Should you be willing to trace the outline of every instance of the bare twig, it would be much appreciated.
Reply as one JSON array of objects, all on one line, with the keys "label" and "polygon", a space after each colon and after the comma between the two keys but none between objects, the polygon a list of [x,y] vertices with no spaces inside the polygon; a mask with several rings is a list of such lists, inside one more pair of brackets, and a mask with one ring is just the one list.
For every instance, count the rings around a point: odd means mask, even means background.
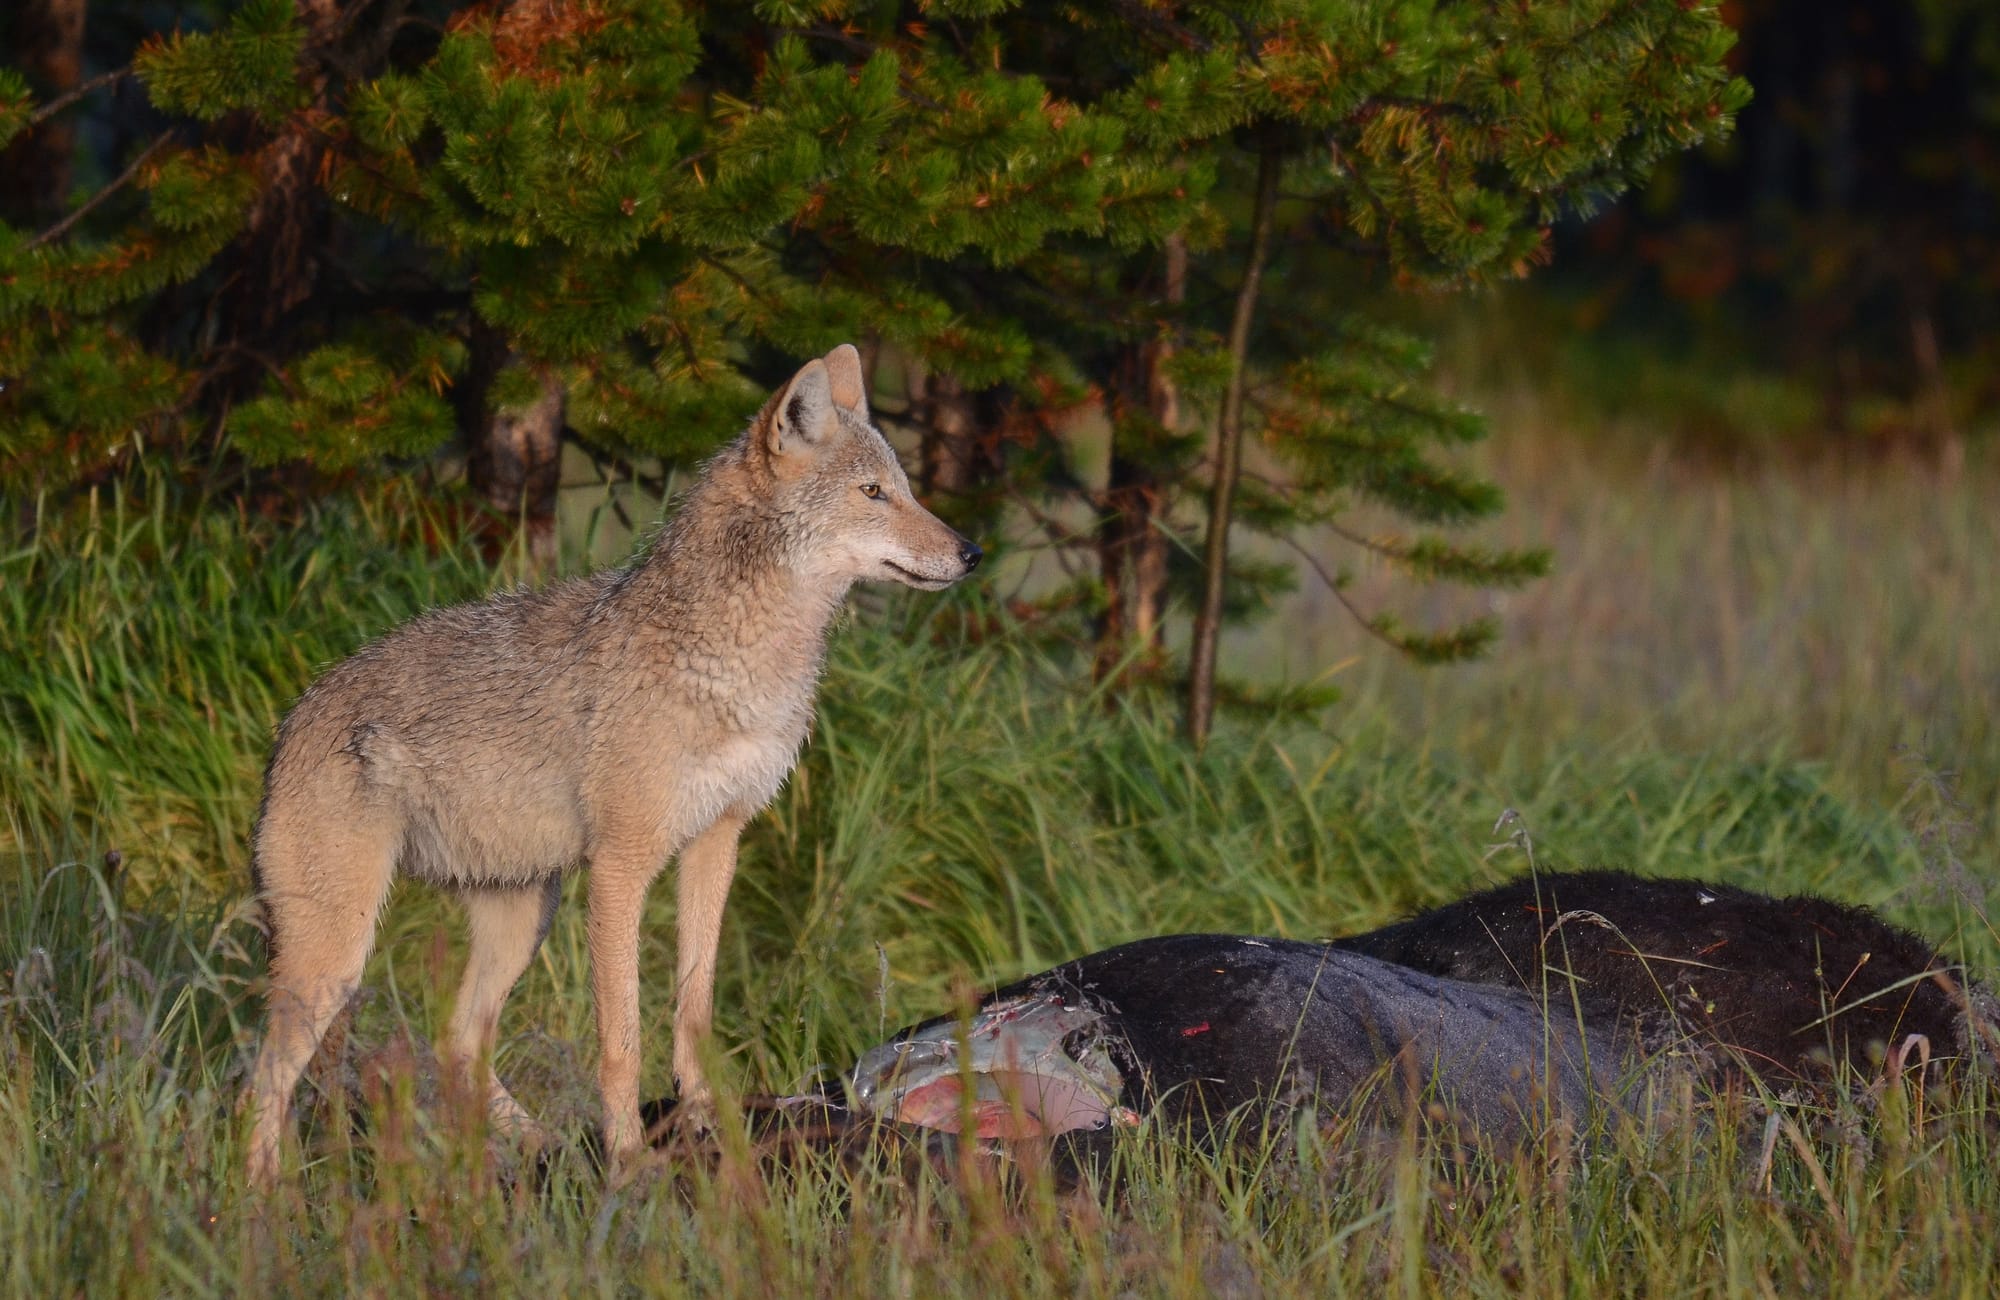
[{"label": "bare twig", "polygon": [[1063,549],[1092,550],[1096,544],[1094,537],[1077,531],[1043,510],[1024,494],[1018,491],[1010,491],[1007,495],[1010,502],[1019,509],[1049,537],[1052,546]]},{"label": "bare twig", "polygon": [[32,129],[69,106],[99,89],[117,82],[131,75],[133,69],[126,67],[99,75],[84,82],[51,100],[40,108],[29,118],[28,127]]},{"label": "bare twig", "polygon": [[748,297],[766,307],[775,309],[779,304],[763,291],[753,284],[741,273],[718,258],[708,253],[704,253],[699,256],[699,260],[732,281]]},{"label": "bare twig", "polygon": [[133,180],[144,167],[174,139],[174,132],[168,131],[156,138],[123,172],[63,219],[31,239],[23,246],[27,249],[37,248],[61,238],[114,193]]},{"label": "bare twig", "polygon": [[1347,595],[1342,584],[1329,574],[1317,558],[1289,535],[1283,535],[1278,538],[1296,551],[1308,564],[1326,585],[1327,589],[1365,631],[1374,638],[1399,651],[1403,649],[1394,639],[1381,632]]},{"label": "bare twig", "polygon": [[[613,473],[665,502],[670,497],[670,475],[664,472],[658,475],[645,474],[627,457],[595,443],[566,425],[563,433],[586,454],[599,474],[601,482],[606,485],[616,482]],[[621,507],[614,502],[614,507],[624,523],[631,524]]]},{"label": "bare twig", "polygon": [[274,377],[289,397],[296,399],[299,395],[299,390],[286,373],[283,367],[276,359],[261,351],[236,341],[231,341],[218,346],[215,350],[217,356],[238,355],[248,358]]}]

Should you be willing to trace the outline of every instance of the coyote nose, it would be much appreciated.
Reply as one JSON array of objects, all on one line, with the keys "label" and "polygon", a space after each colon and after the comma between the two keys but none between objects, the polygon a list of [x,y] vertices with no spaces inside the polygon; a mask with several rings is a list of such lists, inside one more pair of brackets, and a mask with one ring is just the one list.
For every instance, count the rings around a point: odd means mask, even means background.
[{"label": "coyote nose", "polygon": [[968,573],[978,566],[983,556],[983,549],[978,545],[968,540],[964,540],[960,548],[959,557],[965,569]]}]

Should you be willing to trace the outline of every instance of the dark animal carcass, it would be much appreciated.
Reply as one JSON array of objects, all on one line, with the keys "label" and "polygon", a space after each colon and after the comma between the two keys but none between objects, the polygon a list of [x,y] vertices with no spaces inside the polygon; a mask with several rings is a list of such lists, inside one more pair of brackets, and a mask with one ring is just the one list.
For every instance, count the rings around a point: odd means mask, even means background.
[{"label": "dark animal carcass", "polygon": [[1445,1117],[1460,1134],[1511,1139],[1540,1132],[1556,1118],[1581,1126],[1594,1114],[1640,1105],[1646,1079],[1614,1015],[1545,1014],[1539,1001],[1517,990],[1463,983],[1313,943],[1222,935],[1179,935],[1143,940],[1078,959],[988,994],[967,1017],[942,1017],[911,1028],[865,1054],[848,1079],[853,1106],[882,1120],[954,1132],[970,1123],[982,1137],[1021,1138],[1108,1130],[1149,1112],[1205,1130],[1226,1116],[1236,1124],[1266,1108],[1306,1105],[1383,1120]]},{"label": "dark animal carcass", "polygon": [[1781,898],[1697,880],[1644,878],[1618,872],[1596,871],[1525,877],[1369,933],[1335,941],[1335,947],[1441,977],[1520,989],[1567,1006],[1573,993],[1598,1009],[1613,1009],[1650,1052],[1683,1053],[1714,1080],[1754,1076],[1775,1087],[1824,1084],[1875,1073],[1884,1059],[1951,1061],[1991,1058],[1993,1006],[1935,946],[1863,909],[1811,896]]},{"label": "dark animal carcass", "polygon": [[1323,944],[1203,933],[1146,939],[1079,958],[987,994],[965,1015],[931,1019],[866,1052],[839,1087],[807,1097],[763,1100],[760,1113],[829,1137],[888,1124],[909,1133],[973,1131],[986,1138],[1093,1137],[1149,1115],[1202,1127],[1300,1105],[1371,1120],[1447,1117],[1461,1133],[1506,1139],[1539,1133],[1549,1121],[1648,1113],[1664,1084],[1692,1075],[1717,1084],[1754,1076],[1775,1087],[1821,1086],[1877,1071],[1885,1056],[1935,1067],[1994,1060],[1996,1003],[1930,944],[1865,910],[1813,897],[1780,898],[1703,882],[1585,871],[1528,877],[1364,934]]}]

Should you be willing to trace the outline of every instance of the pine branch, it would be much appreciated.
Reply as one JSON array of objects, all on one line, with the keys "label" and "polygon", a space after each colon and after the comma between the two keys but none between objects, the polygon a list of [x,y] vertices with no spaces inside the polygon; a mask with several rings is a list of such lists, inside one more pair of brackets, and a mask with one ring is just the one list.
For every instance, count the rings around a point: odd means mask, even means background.
[{"label": "pine branch", "polygon": [[1374,109],[1382,107],[1401,108],[1422,114],[1454,117],[1468,124],[1475,124],[1481,121],[1479,112],[1471,106],[1453,101],[1424,98],[1405,95],[1378,95],[1371,96],[1356,107],[1354,116],[1365,117]]},{"label": "pine branch", "polygon": [[942,17],[942,25],[950,34],[958,56],[963,61],[971,63],[974,56],[970,45],[955,19],[948,15]]},{"label": "pine branch", "polygon": [[1358,258],[1386,261],[1391,251],[1385,242],[1364,239],[1352,233],[1344,225],[1335,225],[1329,219],[1329,209],[1323,204],[1315,200],[1315,209],[1309,216],[1312,243],[1323,246],[1333,247]]},{"label": "pine branch", "polygon": [[1477,619],[1454,630],[1438,634],[1399,633],[1399,621],[1387,613],[1370,619],[1350,599],[1340,583],[1294,538],[1287,534],[1280,538],[1308,563],[1341,605],[1369,635],[1417,663],[1433,665],[1477,657],[1493,641],[1498,625],[1488,618]]},{"label": "pine branch", "polygon": [[[342,10],[323,31],[310,53],[351,83],[363,82],[386,58],[402,28],[408,25],[425,25],[442,28],[426,19],[410,17],[407,13],[411,0],[390,0],[379,13],[372,12],[373,6],[365,1]],[[368,20],[370,35],[351,50],[346,45],[347,39],[365,16]]]},{"label": "pine branch", "polygon": [[1241,43],[1240,55],[1253,67],[1263,68],[1263,61],[1260,51],[1260,35],[1249,16],[1240,12],[1230,11],[1222,15],[1236,27]]},{"label": "pine branch", "polygon": [[1192,50],[1198,53],[1206,53],[1213,49],[1213,42],[1200,32],[1182,23],[1175,22],[1153,5],[1130,0],[1116,0],[1114,7],[1132,31],[1147,30],[1166,38],[1165,48],[1178,52]]},{"label": "pine branch", "polygon": [[[299,389],[280,362],[266,353],[237,341],[229,341],[214,347],[212,355],[217,357],[240,356],[252,361],[271,375],[290,398],[296,399],[301,396]],[[196,391],[211,378],[218,377],[228,368],[218,364],[205,371],[197,384],[190,387],[190,392]]]},{"label": "pine branch", "polygon": [[714,255],[705,252],[699,255],[699,260],[732,281],[748,297],[768,310],[775,312],[782,310],[782,304],[753,284],[739,272]]},{"label": "pine branch", "polygon": [[1006,494],[1007,500],[1020,510],[1045,533],[1051,547],[1061,550],[1091,551],[1097,547],[1096,538],[1089,534],[1078,532],[1037,505],[1029,495],[1016,488],[1010,488]]},{"label": "pine branch", "polygon": [[[837,28],[822,25],[804,30],[804,35],[834,43],[871,57],[884,47]],[[913,103],[934,112],[943,113],[946,109],[942,103],[918,89],[915,79],[902,69],[904,60],[898,57],[898,86],[901,93]],[[1003,74],[1013,78],[1020,76],[1009,69],[1002,69]]]},{"label": "pine branch", "polygon": [[30,250],[43,246],[61,238],[117,191],[132,181],[151,160],[174,140],[176,133],[170,129],[159,136],[118,176],[101,188],[74,211],[55,224],[26,242],[23,247]]},{"label": "pine branch", "polygon": [[128,66],[90,79],[50,101],[28,118],[27,128],[32,129],[69,106],[99,89],[117,82],[131,75],[132,69]]},{"label": "pine branch", "polygon": [[1389,559],[1400,559],[1402,554],[1393,547],[1377,540],[1366,537],[1347,528],[1331,517],[1314,520],[1317,525],[1326,529],[1342,539],[1363,549]]},{"label": "pine branch", "polygon": [[[645,475],[632,460],[599,444],[565,423],[560,435],[575,445],[590,459],[603,485],[609,486],[622,479],[665,502],[669,495],[669,478],[667,474]],[[608,498],[615,514],[621,524],[629,529],[637,527],[621,502],[614,494]]]},{"label": "pine branch", "polygon": [[1369,635],[1400,652],[1403,648],[1399,642],[1385,633],[1355,605],[1344,589],[1344,585],[1328,572],[1317,558],[1289,533],[1278,535],[1279,539],[1305,560],[1341,605]]},{"label": "pine branch", "polygon": [[1387,204],[1366,180],[1359,169],[1349,159],[1334,131],[1328,130],[1324,137],[1332,159],[1352,182],[1372,210],[1385,233],[1394,229],[1396,224]]}]

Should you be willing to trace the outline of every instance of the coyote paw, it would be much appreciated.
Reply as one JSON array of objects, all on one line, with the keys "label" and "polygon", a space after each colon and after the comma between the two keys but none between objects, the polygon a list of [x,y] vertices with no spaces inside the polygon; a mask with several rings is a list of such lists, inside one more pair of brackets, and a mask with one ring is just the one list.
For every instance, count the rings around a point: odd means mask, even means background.
[{"label": "coyote paw", "polygon": [[645,1135],[645,1143],[655,1149],[705,1140],[716,1131],[716,1112],[713,1097],[705,1093],[662,1103],[655,1103],[647,1108]]},{"label": "coyote paw", "polygon": [[608,1151],[603,1154],[601,1169],[606,1190],[623,1193],[648,1187],[658,1181],[671,1164],[661,1152],[645,1145],[621,1151]]},{"label": "coyote paw", "polygon": [[551,1133],[542,1123],[530,1115],[510,1096],[495,1097],[489,1104],[488,1115],[489,1134],[494,1140],[512,1145],[529,1152],[538,1152],[551,1146]]}]

